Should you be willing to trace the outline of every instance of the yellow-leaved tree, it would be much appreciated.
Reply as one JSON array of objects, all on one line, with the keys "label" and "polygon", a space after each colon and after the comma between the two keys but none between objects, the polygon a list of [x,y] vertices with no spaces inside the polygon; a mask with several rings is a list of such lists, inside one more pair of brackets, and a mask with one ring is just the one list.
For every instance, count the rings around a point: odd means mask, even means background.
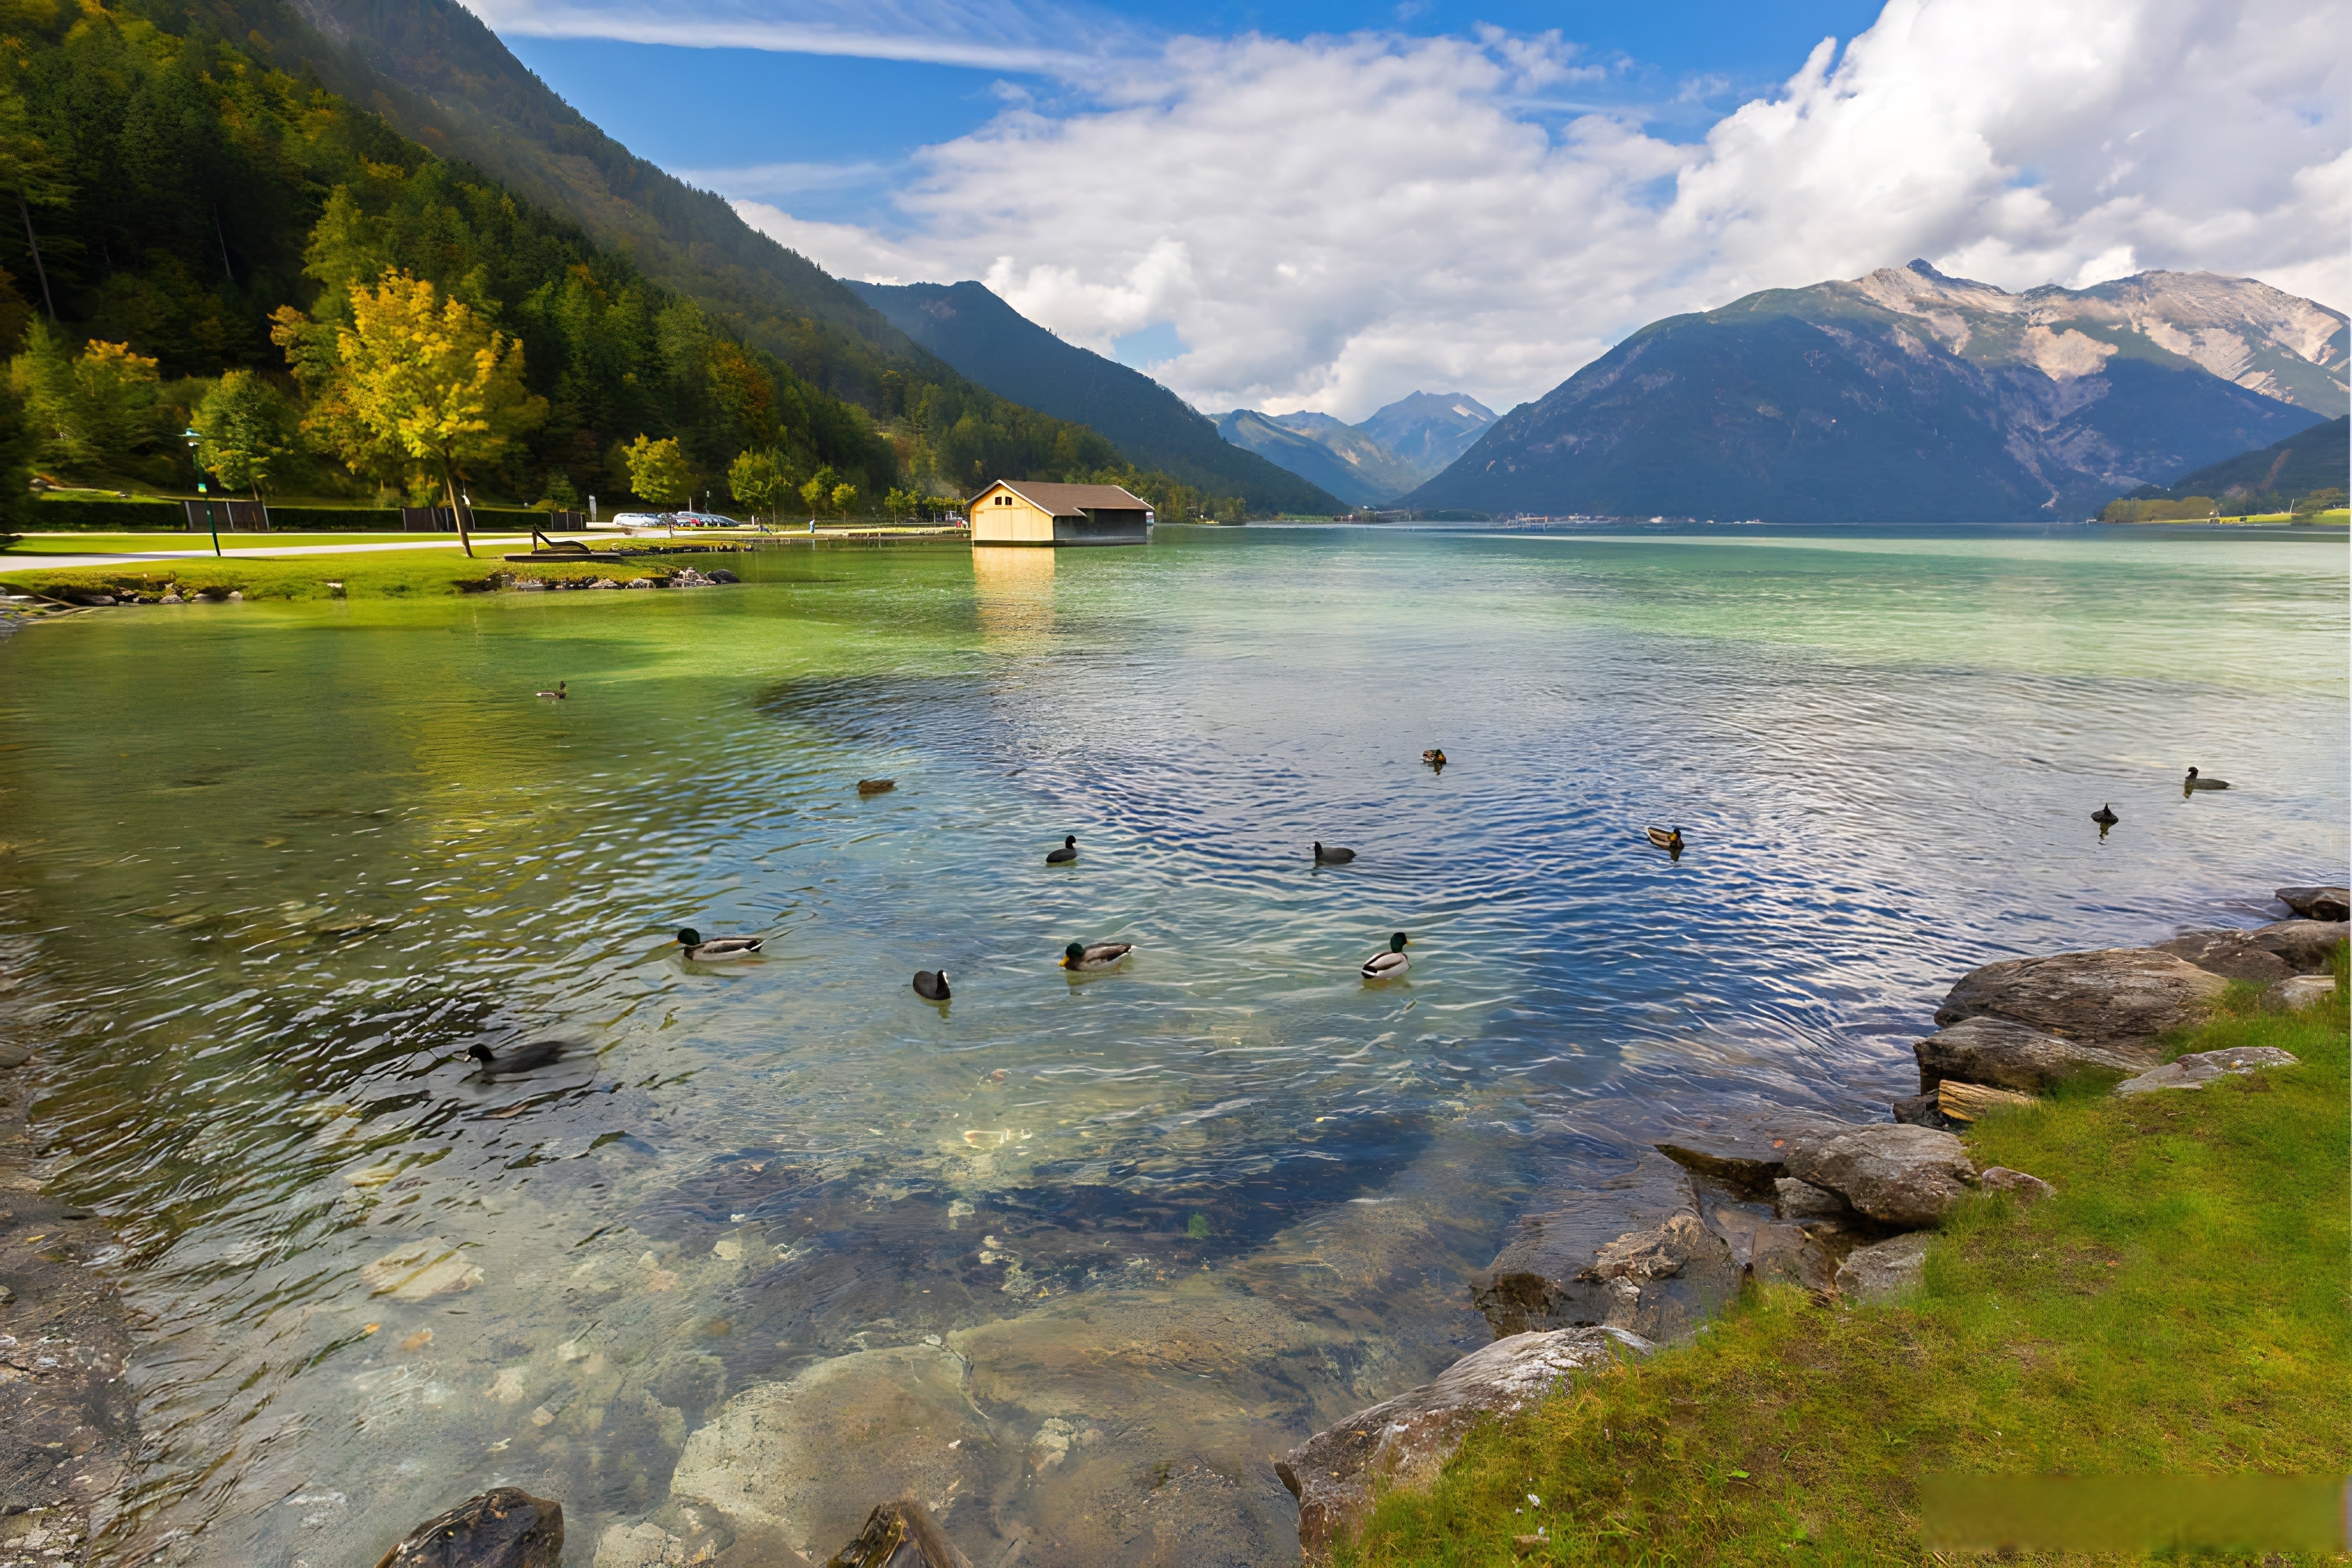
[{"label": "yellow-leaved tree", "polygon": [[653,441],[640,432],[633,445],[623,452],[632,490],[635,495],[657,507],[674,509],[689,499],[694,479],[678,441],[674,437]]},{"label": "yellow-leaved tree", "polygon": [[[468,556],[472,554],[467,509],[459,505],[458,484],[469,465],[496,461],[516,437],[544,421],[548,403],[525,386],[523,344],[490,325],[466,303],[401,269],[387,268],[373,289],[354,282],[350,289],[352,324],[336,329],[333,378],[305,425],[355,468],[392,462],[427,467],[440,480]],[[291,356],[296,345],[280,338]]]}]

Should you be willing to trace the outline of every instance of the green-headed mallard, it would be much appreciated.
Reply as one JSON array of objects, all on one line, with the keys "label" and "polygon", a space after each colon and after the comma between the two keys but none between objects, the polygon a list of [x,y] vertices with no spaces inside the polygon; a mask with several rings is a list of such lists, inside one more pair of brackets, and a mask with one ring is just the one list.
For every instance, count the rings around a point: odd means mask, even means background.
[{"label": "green-headed mallard", "polygon": [[1685,847],[1681,830],[1678,826],[1669,829],[1662,829],[1654,826],[1645,829],[1647,839],[1653,846],[1668,851],[1671,858],[1678,858]]},{"label": "green-headed mallard", "polygon": [[1328,847],[1317,840],[1313,846],[1314,859],[1320,864],[1345,864],[1352,861],[1356,857],[1356,852],[1350,848],[1335,847]]},{"label": "green-headed mallard", "polygon": [[700,962],[730,961],[750,957],[759,952],[764,942],[764,937],[729,937],[706,940],[694,928],[682,928],[677,934],[676,940],[687,959]]},{"label": "green-headed mallard", "polygon": [[1399,931],[1392,934],[1387,950],[1377,953],[1362,964],[1360,972],[1366,980],[1384,980],[1402,976],[1410,969],[1410,962],[1403,951],[1409,941],[1406,933]]},{"label": "green-headed mallard", "polygon": [[1047,864],[1066,864],[1073,862],[1077,858],[1076,842],[1074,836],[1066,836],[1063,845],[1050,851],[1045,858]]},{"label": "green-headed mallard", "polygon": [[1082,973],[1105,971],[1116,967],[1132,950],[1131,944],[1113,942],[1088,944],[1073,942],[1066,946],[1061,963],[1065,969]]},{"label": "green-headed mallard", "polygon": [[915,992],[925,1000],[935,1002],[945,1002],[950,999],[951,993],[945,972],[918,971],[914,976],[912,985]]}]

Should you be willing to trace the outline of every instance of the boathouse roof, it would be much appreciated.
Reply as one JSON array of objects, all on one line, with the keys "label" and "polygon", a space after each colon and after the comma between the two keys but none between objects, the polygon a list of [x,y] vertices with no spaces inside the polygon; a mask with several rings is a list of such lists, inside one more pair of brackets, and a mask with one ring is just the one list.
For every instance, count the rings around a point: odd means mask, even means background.
[{"label": "boathouse roof", "polygon": [[988,489],[1005,488],[1053,516],[1075,516],[1096,510],[1151,510],[1151,503],[1118,485],[1058,483],[1021,480],[998,480]]}]

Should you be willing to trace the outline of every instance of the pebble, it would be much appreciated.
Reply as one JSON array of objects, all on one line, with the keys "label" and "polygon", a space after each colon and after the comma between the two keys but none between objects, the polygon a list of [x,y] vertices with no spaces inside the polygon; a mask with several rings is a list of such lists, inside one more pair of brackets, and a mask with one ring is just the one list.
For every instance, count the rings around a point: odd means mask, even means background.
[{"label": "pebble", "polygon": [[18,1043],[0,1043],[0,1068],[14,1068],[21,1067],[30,1058],[30,1047]]}]

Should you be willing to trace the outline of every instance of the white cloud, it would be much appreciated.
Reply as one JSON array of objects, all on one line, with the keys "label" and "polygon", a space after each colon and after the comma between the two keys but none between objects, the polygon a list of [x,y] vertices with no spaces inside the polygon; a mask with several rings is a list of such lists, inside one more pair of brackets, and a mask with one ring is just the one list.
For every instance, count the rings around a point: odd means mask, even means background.
[{"label": "white cloud", "polygon": [[897,235],[798,221],[773,206],[742,204],[746,217],[836,272],[904,279],[981,278],[1032,319],[1105,353],[1115,337],[1170,321],[1189,351],[1155,370],[1202,406],[1312,407],[1355,418],[1413,387],[1468,391],[1498,408],[1541,393],[1637,325],[1769,287],[1802,285],[1925,255],[1944,270],[2011,287],[2090,282],[2151,267],[2247,273],[2338,307],[2351,301],[2352,162],[2343,117],[2346,48],[2331,7],[2299,0],[1891,0],[1874,26],[1842,50],[1825,39],[1788,84],[1722,118],[1698,143],[1673,144],[1607,113],[1586,114],[1555,133],[1522,116],[1525,95],[1593,68],[1557,36],[1175,39],[1147,65],[1101,69],[1086,110],[1053,119],[1016,103],[977,133],[925,151]]}]

